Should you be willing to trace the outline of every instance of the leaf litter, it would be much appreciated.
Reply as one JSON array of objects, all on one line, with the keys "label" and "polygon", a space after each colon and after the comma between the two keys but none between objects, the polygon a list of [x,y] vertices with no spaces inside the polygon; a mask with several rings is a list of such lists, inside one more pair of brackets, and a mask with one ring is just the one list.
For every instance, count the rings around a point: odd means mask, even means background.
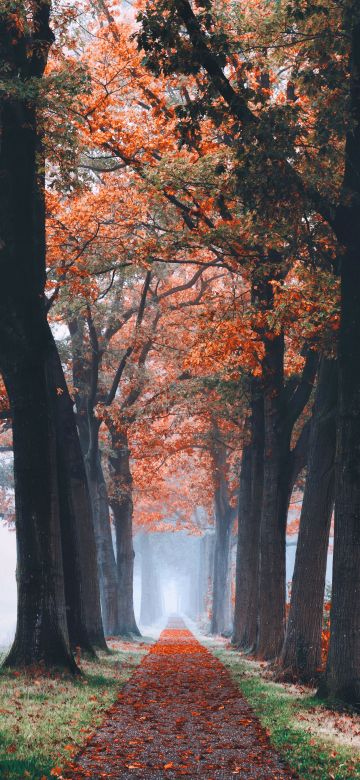
[{"label": "leaf litter", "polygon": [[294,780],[295,776],[270,744],[268,736],[222,663],[209,652],[179,620],[172,620],[120,693],[115,703],[108,711],[104,722],[79,753],[57,776],[71,780],[114,778],[118,780],[172,780],[176,778],[205,778],[209,780],[235,780],[237,776],[243,780]]}]

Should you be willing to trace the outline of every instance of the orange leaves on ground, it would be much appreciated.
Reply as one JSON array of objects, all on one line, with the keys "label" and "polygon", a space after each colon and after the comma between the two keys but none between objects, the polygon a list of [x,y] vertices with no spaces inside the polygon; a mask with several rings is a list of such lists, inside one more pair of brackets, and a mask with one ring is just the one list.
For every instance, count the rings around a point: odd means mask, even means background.
[{"label": "orange leaves on ground", "polygon": [[[102,726],[64,775],[68,780],[79,780],[88,776],[115,778],[128,777],[127,772],[141,770],[139,776],[166,773],[173,778],[180,776],[211,778],[220,773],[227,777],[237,773],[243,767],[244,777],[254,780],[291,780],[292,776],[271,748],[268,738],[224,667],[179,621],[164,631],[120,695],[116,704],[111,708]],[[136,746],[130,757],[128,744]]]}]

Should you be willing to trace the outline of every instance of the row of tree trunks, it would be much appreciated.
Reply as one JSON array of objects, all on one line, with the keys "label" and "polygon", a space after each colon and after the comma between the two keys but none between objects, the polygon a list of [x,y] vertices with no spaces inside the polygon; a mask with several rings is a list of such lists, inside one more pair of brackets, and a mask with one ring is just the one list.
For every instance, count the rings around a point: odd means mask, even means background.
[{"label": "row of tree trunks", "polygon": [[106,649],[101,613],[97,566],[96,547],[92,521],[91,504],[82,452],[73,409],[73,403],[68,391],[60,360],[53,337],[50,333],[52,344],[51,359],[51,376],[55,405],[55,421],[57,441],[58,476],[66,602],[69,633],[71,646],[92,652],[93,648]]},{"label": "row of tree trunks", "polygon": [[[95,535],[103,622],[106,635],[113,636],[138,632],[133,612],[133,560],[134,556],[132,544],[132,483],[128,450],[124,451],[124,443],[121,437],[111,425],[112,453],[109,459],[111,475],[117,483],[126,483],[124,493],[117,494],[110,502],[103,471],[99,446],[99,433],[100,423],[94,412],[95,400],[90,398],[94,370],[92,362],[88,359],[85,341],[85,323],[80,317],[69,323],[72,346],[74,383],[77,389],[76,399],[77,419],[90,492],[93,524]],[[109,509],[110,504],[113,511],[116,554],[114,550]]]},{"label": "row of tree trunks", "polygon": [[312,681],[318,677],[321,666],[321,641],[324,595],[330,527],[334,498],[334,471],[336,431],[337,365],[336,360],[323,358],[320,368],[311,426],[307,475],[301,513],[286,637],[280,660],[285,676],[291,679],[300,679],[305,682]]},{"label": "row of tree trunks", "polygon": [[[285,643],[282,648],[280,663],[288,676],[309,681],[318,676],[321,662],[321,636],[324,592],[330,523],[333,503],[334,487],[335,421],[337,386],[337,365],[335,360],[324,358],[321,363],[311,424],[308,470],[301,517],[289,618]],[[259,388],[257,397],[258,415],[252,398],[251,436],[249,442],[244,446],[240,488],[235,617],[234,622],[233,643],[243,649],[252,650],[259,648],[257,636],[258,624],[257,597],[260,601],[265,597],[258,589],[258,578],[256,572],[261,508],[257,510],[257,522],[253,523],[254,499],[261,497],[262,483],[261,475],[263,442],[262,438],[263,422],[258,414],[262,396]],[[260,466],[259,477],[254,495],[252,488],[254,481],[252,465],[256,456],[256,442],[260,443],[258,462]],[[289,493],[293,478],[288,469],[288,486],[284,486],[285,505],[284,512],[286,518]],[[279,650],[273,649],[270,657],[276,658]]]},{"label": "row of tree trunks", "polygon": [[[282,333],[269,337],[265,332],[262,336],[265,346],[261,379],[251,379],[251,407],[250,442],[244,446],[240,485],[235,614],[233,644],[255,651],[258,657],[264,659],[276,659],[282,650],[285,634],[286,579],[286,532],[288,508],[294,483],[300,471],[306,464],[309,423],[304,424],[295,447],[291,447],[293,428],[308,402],[315,377],[317,361],[315,352],[307,355],[301,377],[288,386],[284,379],[284,337]],[[271,311],[273,304],[273,286],[268,277],[253,280],[252,300],[264,314]],[[280,259],[276,254],[271,260],[274,278],[282,279],[285,271]]]},{"label": "row of tree trunks", "polygon": [[[271,657],[276,658],[282,647],[279,663],[283,669],[282,675],[306,681],[313,680],[319,676],[321,657],[321,637],[324,593],[329,534],[334,492],[335,424],[337,388],[337,364],[335,359],[323,358],[320,368],[310,430],[308,469],[300,525],[289,618],[284,644],[272,649]],[[251,466],[256,450],[256,441],[260,442],[260,480],[258,484],[257,497],[261,483],[261,417],[257,417],[253,406],[250,441],[244,446],[240,490],[237,585],[233,643],[244,649],[259,649],[258,638],[258,612],[261,613],[261,602],[264,597],[262,589],[257,591],[256,556],[260,525],[259,512],[256,526],[251,522],[254,509],[254,495],[252,491],[253,474]],[[287,467],[288,482],[284,487],[285,506],[284,511],[286,518],[289,494],[294,476]],[[255,607],[259,597],[259,610]],[[251,608],[251,597],[255,606]],[[258,420],[258,430],[255,424]],[[255,592],[255,599],[251,596]]]},{"label": "row of tree trunks", "polygon": [[83,319],[78,317],[68,323],[71,340],[73,380],[76,388],[76,400],[77,420],[82,452],[85,463],[91,503],[92,519],[95,537],[102,616],[105,634],[111,636],[118,634],[118,607],[116,562],[112,538],[107,490],[102,468],[101,457],[98,444],[99,430],[99,422],[88,402],[91,380],[91,372],[85,346],[85,323]]}]

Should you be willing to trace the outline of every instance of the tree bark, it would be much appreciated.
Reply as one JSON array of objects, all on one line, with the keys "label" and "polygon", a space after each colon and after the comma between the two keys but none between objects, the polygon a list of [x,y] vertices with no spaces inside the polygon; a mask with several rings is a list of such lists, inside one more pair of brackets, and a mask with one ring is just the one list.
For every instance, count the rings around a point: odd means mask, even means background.
[{"label": "tree bark", "polygon": [[106,629],[107,636],[115,636],[119,633],[118,616],[118,590],[116,561],[113,544],[109,508],[109,501],[107,488],[102,468],[100,454],[98,460],[98,470],[97,483],[99,514],[98,560],[100,572],[100,583],[102,608]]},{"label": "tree bark", "polygon": [[[47,665],[61,665],[73,671],[77,670],[70,648],[67,627],[61,542],[56,435],[54,420],[54,389],[49,382],[48,361],[52,349],[45,311],[45,241],[44,174],[40,168],[44,159],[41,130],[38,123],[36,99],[36,81],[42,77],[53,38],[49,25],[50,3],[37,2],[32,5],[32,30],[25,43],[22,30],[16,26],[15,17],[6,10],[0,11],[0,78],[7,82],[0,105],[0,262],[2,273],[0,296],[0,366],[10,401],[13,423],[16,524],[18,556],[17,578],[18,590],[18,610],[16,636],[6,662],[10,666],[28,666],[42,662]],[[32,78],[32,95],[26,96],[27,83]],[[18,97],[22,89],[26,97]]]},{"label": "tree bark", "polygon": [[211,591],[211,587],[213,564],[212,548],[213,544],[213,534],[207,533],[200,537],[199,552],[198,585],[198,613],[197,618],[201,620],[204,616],[208,617],[208,609],[209,591]]},{"label": "tree bark", "polygon": [[94,531],[102,617],[105,634],[109,636],[115,636],[119,633],[118,624],[118,607],[116,563],[112,539],[107,490],[102,469],[101,460],[98,443],[99,429],[99,422],[93,413],[93,409],[88,410],[87,397],[89,396],[90,374],[84,348],[83,322],[79,319],[69,322],[69,328],[72,346],[73,372],[74,383],[77,389],[76,396],[77,420],[82,451],[85,464],[90,497],[92,522]]},{"label": "tree bark", "polygon": [[228,469],[226,444],[223,439],[216,419],[212,418],[211,453],[213,468],[214,500],[215,528],[215,537],[213,583],[212,601],[211,634],[229,633],[232,627],[230,569],[230,558],[231,532],[236,510],[231,507],[228,482]]},{"label": "tree bark", "polygon": [[323,358],[320,368],[311,426],[308,468],[300,520],[289,615],[284,647],[281,654],[280,663],[286,677],[309,682],[318,677],[321,665],[321,639],[323,616],[323,605],[330,525],[334,499],[334,466],[336,438],[337,365],[335,360]]},{"label": "tree bark", "polygon": [[266,344],[264,403],[265,436],[264,441],[265,452],[264,469],[263,503],[260,534],[259,618],[258,628],[257,656],[266,659],[274,659],[280,652],[284,641],[285,619],[286,576],[285,571],[286,552],[285,543],[287,512],[289,500],[288,464],[286,458],[289,452],[290,440],[289,435],[285,438],[283,429],[284,425],[282,402],[284,342],[283,336],[278,336]]},{"label": "tree bark", "polygon": [[95,648],[106,649],[101,614],[95,539],[92,519],[90,498],[84,462],[74,413],[72,400],[69,395],[56,345],[53,341],[50,369],[55,401],[55,420],[58,448],[58,470],[64,573],[69,636],[72,648],[79,647],[90,652]]},{"label": "tree bark", "polygon": [[215,635],[227,633],[231,630],[232,617],[230,610],[230,546],[231,532],[233,521],[231,510],[229,513],[225,514],[216,513],[215,522],[215,539],[213,593],[212,606],[211,633]]},{"label": "tree bark", "polygon": [[351,120],[346,139],[344,180],[340,203],[337,209],[335,227],[340,246],[339,264],[341,271],[341,318],[339,348],[339,397],[337,431],[335,518],[331,626],[331,635],[326,674],[321,691],[329,696],[360,706],[360,460],[360,220],[360,27],[358,4],[355,0],[345,8],[345,29],[351,43],[349,112]]},{"label": "tree bark", "polygon": [[259,552],[260,530],[263,490],[264,454],[264,402],[261,388],[256,381],[252,380],[251,392],[252,396],[251,439],[249,443],[244,445],[240,481],[238,532],[236,568],[236,584],[234,626],[232,640],[233,644],[245,650],[253,650],[256,644],[257,637],[258,602],[259,590]]},{"label": "tree bark", "polygon": [[335,522],[334,531],[334,545],[330,645],[325,679],[320,687],[320,692],[334,698],[359,706],[360,700],[360,487],[360,261],[360,237],[355,253],[348,250],[342,261],[342,318],[339,357],[339,405],[337,431]]},{"label": "tree bark", "polygon": [[[46,372],[46,354],[49,347],[45,315],[42,322],[38,322],[38,312],[28,312],[23,305],[24,342],[28,328],[31,333],[31,342],[25,360],[23,353],[19,359],[14,346],[12,354],[5,359],[2,351],[1,366],[12,410],[16,515],[18,608],[16,633],[14,642],[5,663],[9,666],[30,666],[40,663],[50,666],[57,665],[76,671],[76,665],[70,651],[66,612],[60,523],[56,439],[52,410],[56,402]],[[19,311],[14,325],[19,333]]]},{"label": "tree bark", "polygon": [[109,636],[119,635],[118,601],[118,585],[115,554],[112,539],[107,490],[102,470],[99,451],[96,456],[96,461],[93,468],[86,461],[91,502],[92,520],[94,530],[98,571],[99,575],[100,595],[102,613],[105,633]]},{"label": "tree bark", "polygon": [[133,584],[134,554],[132,532],[132,517],[133,513],[132,490],[132,479],[130,467],[128,443],[126,433],[121,433],[112,427],[111,431],[112,443],[112,452],[109,458],[110,472],[113,483],[110,500],[110,504],[114,517],[116,540],[116,553],[118,592],[118,630],[120,635],[140,635],[135,618],[133,600]]}]

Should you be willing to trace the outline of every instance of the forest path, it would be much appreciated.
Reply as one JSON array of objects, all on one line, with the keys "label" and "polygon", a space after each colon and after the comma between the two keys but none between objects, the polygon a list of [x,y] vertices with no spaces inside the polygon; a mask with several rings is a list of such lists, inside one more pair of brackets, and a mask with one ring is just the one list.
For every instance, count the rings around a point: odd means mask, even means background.
[{"label": "forest path", "polygon": [[63,775],[68,779],[89,778],[96,780],[103,778],[117,778],[121,780],[173,780],[180,777],[213,780],[234,780],[237,776],[243,780],[289,780],[294,776],[271,747],[267,736],[226,669],[186,628],[182,620],[172,620],[121,692],[103,724],[75,759],[70,770]]}]

